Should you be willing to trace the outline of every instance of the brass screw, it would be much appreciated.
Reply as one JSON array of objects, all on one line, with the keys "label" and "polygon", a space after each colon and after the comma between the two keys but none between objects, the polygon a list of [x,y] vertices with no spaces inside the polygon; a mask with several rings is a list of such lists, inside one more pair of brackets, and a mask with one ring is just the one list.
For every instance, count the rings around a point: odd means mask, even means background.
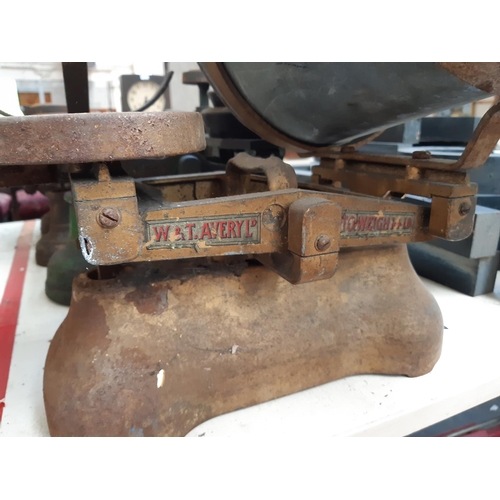
[{"label": "brass screw", "polygon": [[103,228],[110,229],[115,227],[119,224],[120,220],[120,214],[118,210],[111,207],[107,207],[102,209],[99,213],[98,218],[98,222]]},{"label": "brass screw", "polygon": [[412,154],[412,158],[415,159],[423,159],[421,160],[430,159],[431,157],[431,153],[428,151],[414,151]]},{"label": "brass screw", "polygon": [[327,250],[330,246],[331,242],[329,237],[325,235],[321,235],[319,236],[318,236],[315,242],[315,248],[319,251],[323,251]]},{"label": "brass screw", "polygon": [[467,215],[470,212],[471,206],[469,202],[462,202],[459,207],[459,214],[463,216]]}]

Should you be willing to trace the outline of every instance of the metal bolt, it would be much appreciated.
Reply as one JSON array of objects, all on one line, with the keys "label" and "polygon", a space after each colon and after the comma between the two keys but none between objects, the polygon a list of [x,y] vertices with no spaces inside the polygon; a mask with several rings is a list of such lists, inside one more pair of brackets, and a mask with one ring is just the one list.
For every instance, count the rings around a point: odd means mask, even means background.
[{"label": "metal bolt", "polygon": [[423,159],[421,160],[430,159],[431,157],[431,153],[428,151],[414,151],[412,154],[412,158],[415,159]]},{"label": "metal bolt", "polygon": [[111,207],[107,207],[102,209],[99,213],[98,218],[98,222],[103,228],[110,229],[115,227],[119,224],[120,220],[120,212],[116,209]]},{"label": "metal bolt", "polygon": [[459,207],[459,214],[463,216],[467,215],[470,212],[471,206],[469,202],[462,202]]},{"label": "metal bolt", "polygon": [[327,250],[330,246],[331,242],[329,237],[325,235],[319,235],[315,242],[315,248],[319,251],[323,251]]},{"label": "metal bolt", "polygon": [[287,218],[285,209],[281,206],[277,204],[273,204],[268,207],[263,213],[262,219],[264,227],[270,231],[279,231],[283,227],[285,223]]}]

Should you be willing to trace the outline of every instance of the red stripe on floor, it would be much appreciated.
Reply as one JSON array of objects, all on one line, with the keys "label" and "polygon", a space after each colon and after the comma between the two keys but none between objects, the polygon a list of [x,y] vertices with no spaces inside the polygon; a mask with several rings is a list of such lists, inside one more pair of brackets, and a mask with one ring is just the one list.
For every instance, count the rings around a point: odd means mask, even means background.
[{"label": "red stripe on floor", "polygon": [[22,228],[16,247],[13,261],[0,306],[0,423],[1,421],[4,406],[15,335],[28,261],[33,235],[35,220],[30,220],[25,222]]}]

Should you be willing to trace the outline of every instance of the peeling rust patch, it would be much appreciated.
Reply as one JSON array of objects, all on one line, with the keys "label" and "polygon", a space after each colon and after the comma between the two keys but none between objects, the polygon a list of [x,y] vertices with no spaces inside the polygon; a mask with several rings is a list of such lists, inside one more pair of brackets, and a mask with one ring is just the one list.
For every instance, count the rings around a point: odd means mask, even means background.
[{"label": "peeling rust patch", "polygon": [[153,287],[148,285],[144,285],[126,294],[124,298],[125,301],[133,303],[138,312],[142,314],[152,314],[159,315],[168,309],[168,285],[154,287],[154,294],[153,291]]}]

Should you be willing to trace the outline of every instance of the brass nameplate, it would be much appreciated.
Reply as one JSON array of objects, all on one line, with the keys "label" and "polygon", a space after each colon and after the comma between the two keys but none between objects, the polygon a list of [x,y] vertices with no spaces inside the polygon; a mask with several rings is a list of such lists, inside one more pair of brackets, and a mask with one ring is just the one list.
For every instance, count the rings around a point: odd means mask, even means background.
[{"label": "brass nameplate", "polygon": [[348,211],[343,214],[341,222],[341,238],[360,238],[381,237],[409,235],[414,231],[416,223],[416,217],[415,213],[391,213],[369,212],[356,212]]},{"label": "brass nameplate", "polygon": [[243,215],[231,215],[208,217],[201,217],[155,221],[147,221],[148,249],[161,248],[171,248],[188,247],[241,245],[256,244],[261,243],[260,224],[260,214],[245,214]]}]

